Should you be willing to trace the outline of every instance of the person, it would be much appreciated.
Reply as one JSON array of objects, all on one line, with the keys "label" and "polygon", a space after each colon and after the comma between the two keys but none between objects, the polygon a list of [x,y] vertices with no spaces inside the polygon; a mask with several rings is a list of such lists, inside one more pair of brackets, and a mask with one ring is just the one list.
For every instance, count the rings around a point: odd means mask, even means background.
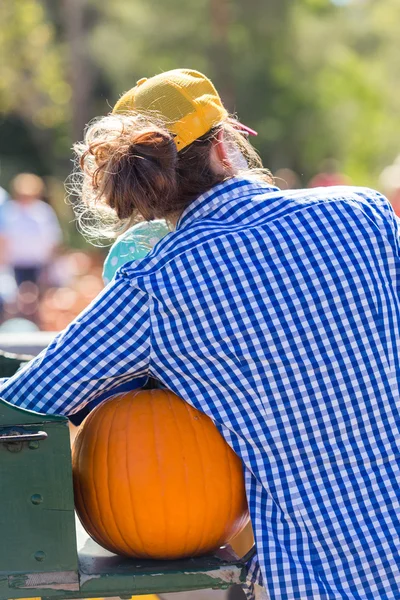
[{"label": "person", "polygon": [[0,323],[2,322],[4,313],[4,304],[6,300],[7,295],[8,294],[4,292],[5,282],[8,278],[8,271],[7,267],[5,263],[5,247],[4,230],[4,226],[2,214],[2,210],[6,201],[8,200],[8,194],[4,188],[0,187]]},{"label": "person", "polygon": [[392,164],[384,168],[379,178],[379,182],[388,199],[391,203],[396,214],[400,217],[400,156],[398,156]]},{"label": "person", "polygon": [[296,172],[289,168],[281,168],[277,170],[274,174],[274,179],[277,184],[279,184],[279,188],[282,190],[296,189],[301,188],[301,181],[299,176]]},{"label": "person", "polygon": [[71,415],[105,392],[139,376],[151,376],[213,419],[222,434],[243,461],[249,506],[258,550],[248,567],[247,591],[287,600],[392,600],[400,598],[400,417],[399,412],[400,226],[390,204],[381,194],[368,188],[348,187],[280,191],[273,183],[246,139],[247,129],[228,115],[212,83],[199,72],[179,69],[141,80],[117,102],[112,114],[93,122],[77,150],[83,172],[83,206],[78,217],[85,228],[95,215],[103,215],[102,233],[127,229],[138,219],[166,219],[175,226],[143,260],[125,264],[92,304],[35,359],[14,376],[0,381],[0,396],[13,404],[39,412]]},{"label": "person", "polygon": [[44,187],[42,179],[32,173],[21,173],[15,177],[11,183],[12,200],[4,203],[2,210],[5,261],[13,270],[18,287],[26,281],[37,285],[44,270],[48,265],[57,246],[61,241],[61,230],[56,216],[51,206],[43,201]]},{"label": "person", "polygon": [[145,258],[152,248],[166,235],[172,230],[170,228],[165,220],[156,220],[148,222],[140,222],[132,226],[122,235],[118,238],[109,251],[104,263],[103,272],[103,280],[106,285],[112,280],[119,268],[128,262]]},{"label": "person", "polygon": [[327,158],[321,163],[320,170],[310,181],[308,187],[312,188],[319,187],[325,187],[347,185],[351,185],[351,181],[350,178],[340,172],[338,161],[332,158]]}]

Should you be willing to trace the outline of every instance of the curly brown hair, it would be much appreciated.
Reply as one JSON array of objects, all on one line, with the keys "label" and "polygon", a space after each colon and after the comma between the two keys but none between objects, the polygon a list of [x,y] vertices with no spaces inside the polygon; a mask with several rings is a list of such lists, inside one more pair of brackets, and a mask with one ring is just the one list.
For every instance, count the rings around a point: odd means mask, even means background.
[{"label": "curly brown hair", "polygon": [[[222,128],[230,148],[239,151],[244,163],[246,176],[271,182],[271,175],[262,165],[256,151],[235,127],[233,118],[228,119],[178,153],[173,137],[158,118],[128,113],[124,114],[112,114],[95,121],[86,129],[84,141],[74,146],[77,158],[76,164],[77,168],[67,183],[67,189],[72,197],[78,198],[73,203],[81,231],[93,239],[104,237],[113,238],[139,220],[150,220],[161,218],[172,220],[181,214],[194,199],[219,183],[232,176],[213,170],[210,159],[211,143]],[[243,168],[234,168],[234,175],[243,174]]]}]

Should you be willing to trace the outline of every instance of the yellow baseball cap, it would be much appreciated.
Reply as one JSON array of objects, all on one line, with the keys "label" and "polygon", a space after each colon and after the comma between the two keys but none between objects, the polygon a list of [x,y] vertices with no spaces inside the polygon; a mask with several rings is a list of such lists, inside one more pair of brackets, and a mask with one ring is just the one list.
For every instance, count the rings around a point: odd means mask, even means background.
[{"label": "yellow baseball cap", "polygon": [[[208,132],[213,127],[226,120],[229,116],[223,105],[220,97],[211,81],[204,75],[197,71],[185,69],[176,69],[148,78],[140,79],[134,88],[124,93],[113,108],[113,113],[137,112],[143,114],[154,111],[165,123],[166,127],[174,136],[178,152]],[[234,120],[235,127],[250,135],[258,135],[255,131]]]}]

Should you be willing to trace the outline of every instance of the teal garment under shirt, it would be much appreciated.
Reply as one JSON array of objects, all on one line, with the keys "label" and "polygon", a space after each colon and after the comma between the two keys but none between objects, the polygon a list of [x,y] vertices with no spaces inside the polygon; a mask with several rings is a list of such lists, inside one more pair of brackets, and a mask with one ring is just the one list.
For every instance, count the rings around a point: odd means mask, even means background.
[{"label": "teal garment under shirt", "polygon": [[155,245],[158,241],[171,231],[167,224],[164,220],[156,220],[149,222],[142,222],[135,225],[118,238],[111,248],[104,263],[103,272],[103,278],[106,285],[112,280],[117,270],[126,263],[136,260],[143,259]]}]

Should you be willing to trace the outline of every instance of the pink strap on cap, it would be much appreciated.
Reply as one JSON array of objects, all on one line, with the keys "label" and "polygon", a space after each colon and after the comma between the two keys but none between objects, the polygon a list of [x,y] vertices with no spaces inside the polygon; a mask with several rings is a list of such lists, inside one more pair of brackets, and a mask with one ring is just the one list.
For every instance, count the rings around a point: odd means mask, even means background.
[{"label": "pink strap on cap", "polygon": [[248,134],[253,136],[257,136],[258,134],[256,131],[241,123],[237,121],[235,121],[232,123],[234,127]]}]

